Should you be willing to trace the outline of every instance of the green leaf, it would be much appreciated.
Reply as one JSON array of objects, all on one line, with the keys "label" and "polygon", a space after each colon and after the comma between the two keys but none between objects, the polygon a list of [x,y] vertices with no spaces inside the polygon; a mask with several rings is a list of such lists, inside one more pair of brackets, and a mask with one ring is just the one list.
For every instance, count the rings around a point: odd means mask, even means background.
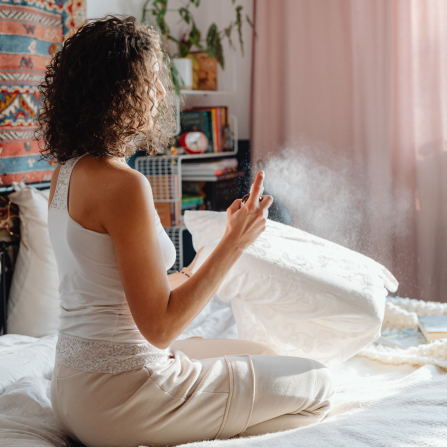
[{"label": "green leaf", "polygon": [[198,47],[199,49],[203,49],[203,46],[200,44],[201,34],[199,30],[197,28],[194,21],[193,20],[193,24],[189,37],[189,41],[191,44],[191,46],[194,45]]},{"label": "green leaf", "polygon": [[233,25],[231,22],[230,25],[226,28],[224,30],[225,35],[228,39],[229,44],[231,49],[235,50],[235,47],[233,42],[231,38],[232,31],[233,27]]},{"label": "green leaf", "polygon": [[236,7],[236,22],[241,50],[242,55],[244,55],[243,41],[242,32],[242,15],[241,10],[242,12],[243,7],[239,5],[239,6]]},{"label": "green leaf", "polygon": [[168,28],[166,23],[164,19],[164,15],[158,14],[156,19],[157,23],[157,24],[160,29],[161,34],[166,34],[169,32],[169,28]]},{"label": "green leaf", "polygon": [[211,58],[212,57],[216,57],[215,53],[216,47],[216,38],[218,34],[217,25],[214,23],[212,23],[208,31],[206,39],[207,47],[207,51]]},{"label": "green leaf", "polygon": [[147,7],[151,0],[146,0],[143,6],[143,10],[142,23],[145,23],[147,18]]},{"label": "green leaf", "polygon": [[248,15],[246,15],[246,20],[251,27],[253,32],[256,37],[257,37],[257,34],[253,23]]},{"label": "green leaf", "polygon": [[179,52],[181,57],[186,57],[189,53],[190,55],[190,46],[188,43],[180,42],[179,47]]},{"label": "green leaf", "polygon": [[200,4],[200,0],[190,0],[192,4],[193,4],[197,7],[199,7]]},{"label": "green leaf", "polygon": [[153,4],[153,8],[154,7],[161,9],[167,9],[167,1],[169,0],[154,0]]},{"label": "green leaf", "polygon": [[188,9],[184,7],[181,8],[180,7],[178,11],[182,19],[188,24],[190,24],[191,18],[190,13]]},{"label": "green leaf", "polygon": [[216,58],[219,64],[221,65],[222,69],[224,69],[225,65],[224,57],[223,52],[220,35],[217,28],[217,26],[214,22],[210,27],[206,38],[207,48],[207,52],[210,57]]},{"label": "green leaf", "polygon": [[168,39],[178,44],[179,42],[180,41],[172,36],[173,35],[168,34]]},{"label": "green leaf", "polygon": [[175,91],[175,92],[179,97],[180,95],[180,79],[179,81],[180,76],[177,69],[176,68],[171,59],[169,62],[170,71],[173,84]]}]

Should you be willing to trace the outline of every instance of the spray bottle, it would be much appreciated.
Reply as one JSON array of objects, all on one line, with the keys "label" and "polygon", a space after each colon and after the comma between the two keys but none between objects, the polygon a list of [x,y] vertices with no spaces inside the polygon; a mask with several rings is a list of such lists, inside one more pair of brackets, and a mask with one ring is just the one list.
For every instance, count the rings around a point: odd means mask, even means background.
[{"label": "spray bottle", "polygon": [[[242,199],[240,207],[244,206],[246,202],[247,202],[249,198],[253,188],[253,184],[252,183],[249,194],[246,194]],[[259,199],[259,203],[260,202],[264,199],[262,199],[262,195],[264,191],[264,187],[262,183]]]}]

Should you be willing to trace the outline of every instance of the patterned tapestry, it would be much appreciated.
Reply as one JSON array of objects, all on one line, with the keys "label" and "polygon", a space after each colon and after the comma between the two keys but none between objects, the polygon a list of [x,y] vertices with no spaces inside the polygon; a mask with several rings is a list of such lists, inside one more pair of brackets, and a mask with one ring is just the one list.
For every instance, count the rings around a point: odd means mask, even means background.
[{"label": "patterned tapestry", "polygon": [[85,0],[0,0],[0,177],[0,186],[23,180],[28,183],[49,181],[57,163],[40,160],[38,141],[34,140],[35,123],[41,100],[38,87],[45,73],[46,65],[50,62],[52,55],[60,49],[63,39],[70,35],[85,18]]}]

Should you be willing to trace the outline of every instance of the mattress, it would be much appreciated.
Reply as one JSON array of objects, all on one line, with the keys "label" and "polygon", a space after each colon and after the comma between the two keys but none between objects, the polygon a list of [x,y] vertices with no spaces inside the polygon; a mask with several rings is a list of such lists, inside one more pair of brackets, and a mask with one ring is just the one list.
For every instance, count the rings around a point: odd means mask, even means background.
[{"label": "mattress", "polygon": [[[426,362],[397,364],[393,359],[387,364],[386,352],[380,357],[381,361],[368,358],[368,352],[364,352],[333,369],[336,392],[332,410],[323,422],[314,426],[250,438],[237,438],[221,441],[210,441],[188,444],[188,447],[230,447],[254,445],[267,447],[374,446],[447,446],[447,370],[437,364]],[[0,446],[7,447],[77,446],[64,435],[54,418],[49,397],[49,388],[56,341],[55,337],[34,338],[15,335],[8,335],[0,338]],[[187,338],[193,336],[229,338],[237,338],[237,331],[230,304],[220,301],[216,296],[179,338]]]}]

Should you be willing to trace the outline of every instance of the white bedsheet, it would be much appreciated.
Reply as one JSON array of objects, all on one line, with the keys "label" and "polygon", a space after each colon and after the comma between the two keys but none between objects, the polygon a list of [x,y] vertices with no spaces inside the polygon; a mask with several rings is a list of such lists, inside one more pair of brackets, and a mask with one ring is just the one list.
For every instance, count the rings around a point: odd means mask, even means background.
[{"label": "white bedsheet", "polygon": [[54,367],[56,335],[37,338],[20,335],[9,334],[0,338],[0,396],[5,391],[7,387],[22,377],[28,376],[51,379],[52,372]]},{"label": "white bedsheet", "polygon": [[432,364],[419,368],[408,365],[394,366],[363,358],[354,357],[334,370],[337,393],[334,400],[334,407],[326,419],[320,424],[295,430],[249,438],[242,438],[223,441],[212,441],[188,444],[188,447],[230,447],[251,446],[274,447],[399,447],[405,446],[430,447],[445,447],[447,443],[447,374]]},{"label": "white bedsheet", "polygon": [[[332,411],[323,422],[315,426],[251,438],[241,438],[223,441],[206,441],[187,445],[190,447],[231,447],[251,445],[269,447],[371,446],[396,447],[400,446],[447,447],[447,371],[433,364],[422,366],[384,364],[375,360],[357,356],[333,369],[337,392]],[[45,359],[35,371],[34,377],[21,377],[0,396],[0,446],[5,447],[45,447],[70,445],[58,426],[52,413],[49,397],[49,380],[37,370],[48,363]],[[237,338],[237,332],[229,304],[213,299],[202,314],[198,316],[181,338],[193,336]],[[17,343],[18,347],[37,339],[15,336],[14,340],[0,337],[0,372],[10,366],[2,354],[2,343],[12,347]],[[39,356],[38,351],[28,365],[30,369]],[[47,342],[55,348],[55,340]]]}]

